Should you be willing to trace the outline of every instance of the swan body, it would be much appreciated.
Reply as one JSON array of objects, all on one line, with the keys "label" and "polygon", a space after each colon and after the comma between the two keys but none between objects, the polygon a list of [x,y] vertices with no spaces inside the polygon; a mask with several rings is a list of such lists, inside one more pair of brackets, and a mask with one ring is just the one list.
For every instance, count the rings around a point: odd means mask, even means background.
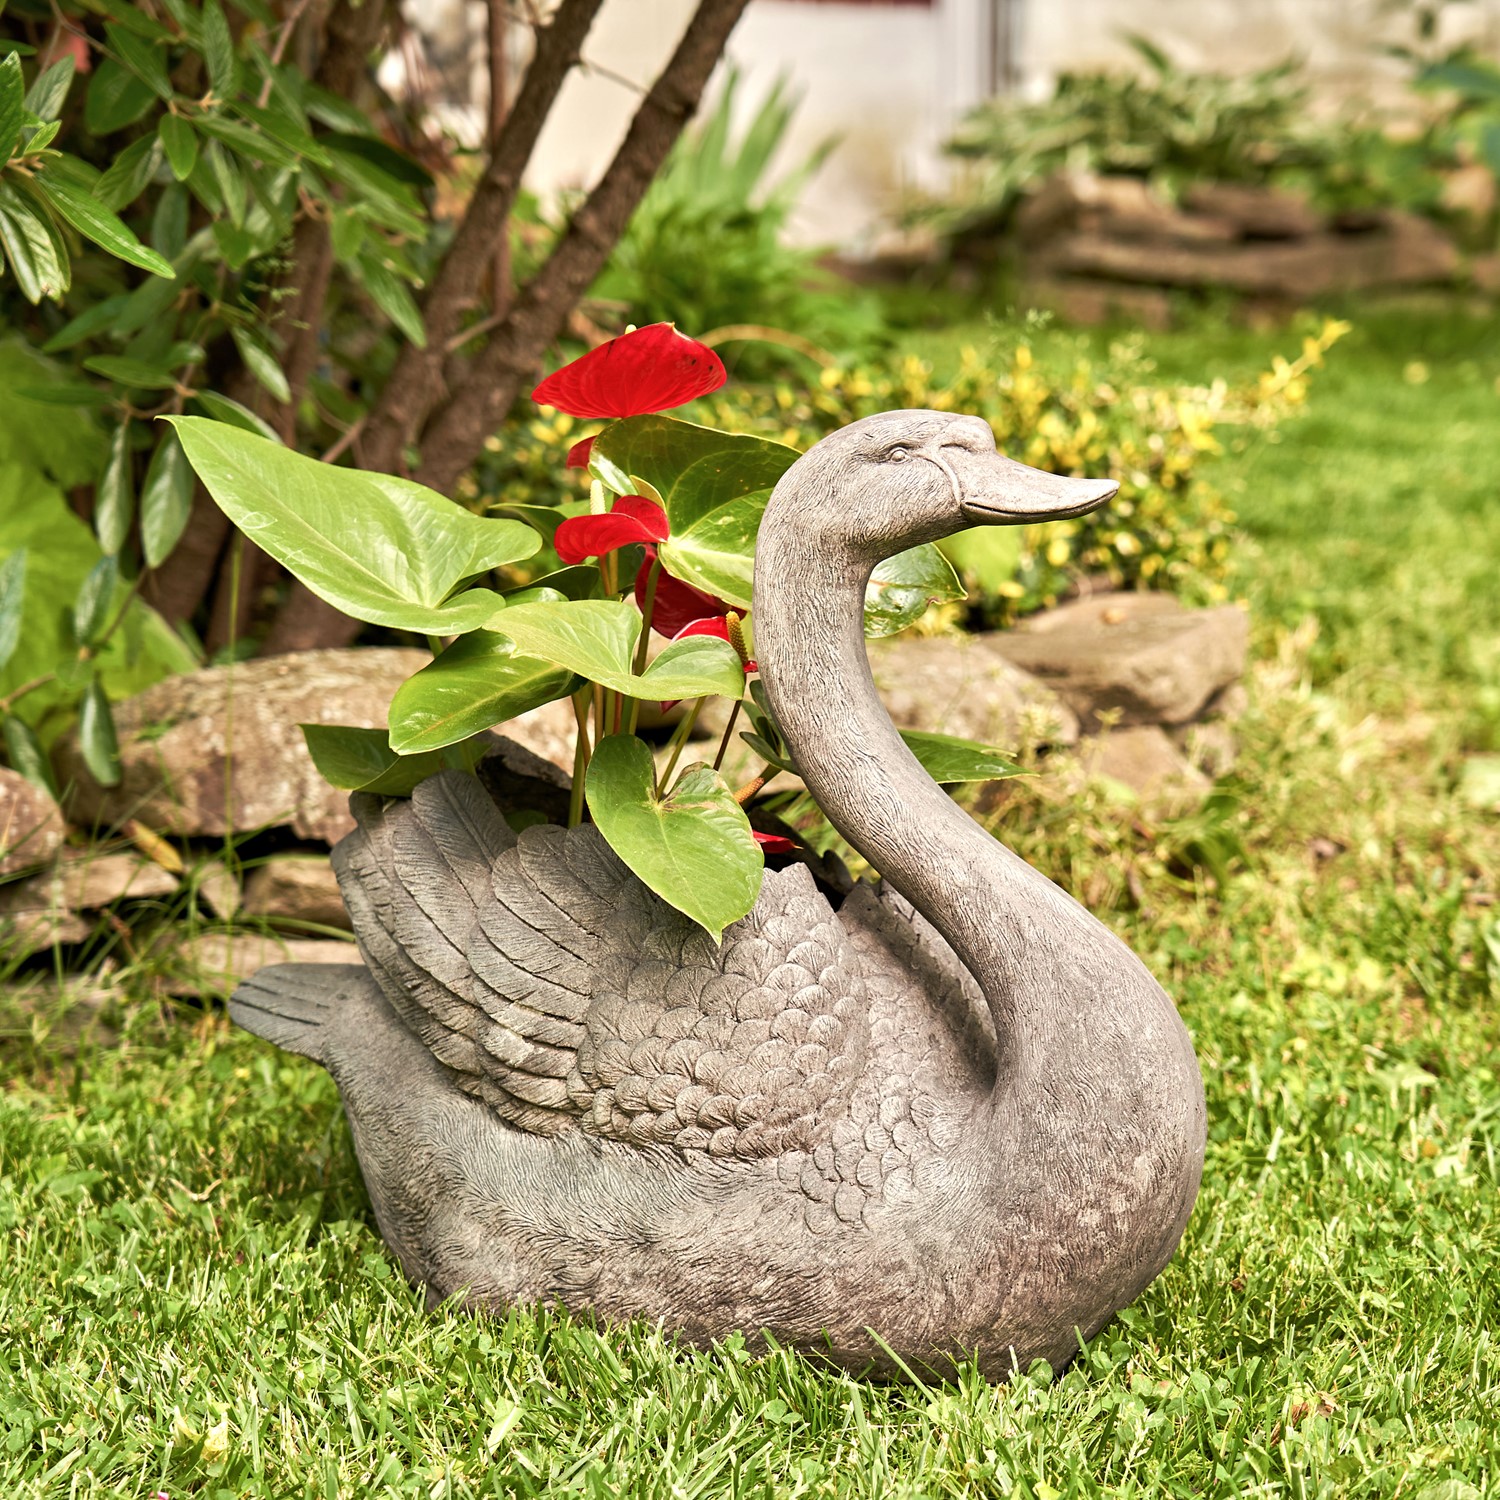
[{"label": "swan body", "polygon": [[898,412],[867,419],[822,441],[787,472],[768,504],[757,549],[756,650],[769,703],[807,783],[833,823],[885,876],[831,905],[803,864],[767,871],[757,907],[715,941],[639,883],[592,827],[512,830],[476,778],[445,771],[400,803],[356,794],[356,828],[333,853],[364,965],[271,967],[238,989],[230,1010],[240,1025],[326,1065],[338,1084],[379,1225],[406,1272],[436,1299],[456,1295],[481,1308],[556,1303],[618,1320],[644,1314],[698,1343],[745,1329],[859,1370],[946,1372],[967,1358],[998,1379],[1040,1357],[1059,1367],[1172,1257],[1197,1194],[1206,1135],[1202,1083],[1190,1041],[1170,1001],[1130,950],[1082,907],[975,824],[923,773],[880,708],[864,653],[860,613],[865,582],[881,557],[967,526],[1079,515],[1112,495],[1113,485],[1043,475],[998,456],[986,423],[939,412]]}]

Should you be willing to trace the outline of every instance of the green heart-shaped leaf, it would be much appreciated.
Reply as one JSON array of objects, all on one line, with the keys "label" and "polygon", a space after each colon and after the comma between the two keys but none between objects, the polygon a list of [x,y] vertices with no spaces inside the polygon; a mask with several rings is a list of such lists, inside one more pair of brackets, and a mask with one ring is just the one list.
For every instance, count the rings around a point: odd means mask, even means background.
[{"label": "green heart-shaped leaf", "polygon": [[590,813],[604,838],[644,884],[719,940],[725,927],[754,908],[763,875],[763,859],[744,812],[719,774],[704,764],[688,766],[665,798],[656,794],[651,748],[635,736],[615,735],[600,741],[590,762],[585,784]]},{"label": "green heart-shaped leaf", "polygon": [[538,658],[521,654],[512,639],[481,629],[460,638],[397,689],[389,713],[391,748],[402,755],[439,749],[567,695],[576,683],[575,673]]},{"label": "green heart-shaped leaf", "polygon": [[391,796],[407,796],[425,778],[445,769],[471,770],[487,748],[483,740],[473,739],[421,754],[399,755],[390,747],[385,730],[347,726],[305,723],[300,725],[308,750],[320,774],[333,786]]},{"label": "green heart-shaped leaf", "polygon": [[923,615],[931,604],[948,602],[965,597],[965,591],[950,563],[933,544],[924,544],[883,560],[875,569],[866,590],[864,608],[864,631],[868,638],[879,638],[893,635],[907,628]]},{"label": "green heart-shaped leaf", "polygon": [[667,512],[671,535],[659,551],[664,568],[676,578],[748,608],[755,538],[771,489],[800,455],[796,449],[755,437],[728,434],[668,417],[648,416],[615,421],[600,433],[591,452],[591,465],[611,488],[643,479],[658,493]]},{"label": "green heart-shaped leaf", "polygon": [[498,594],[477,587],[451,597],[460,584],[495,567],[531,556],[541,545],[536,532],[518,522],[477,517],[423,486],[397,477],[324,464],[228,424],[203,418],[171,417],[189,460],[218,504],[242,531],[323,599],[357,619],[391,627],[433,633],[458,634],[481,627],[503,603]]},{"label": "green heart-shaped leaf", "polygon": [[958,737],[917,731],[901,731],[901,737],[927,773],[936,781],[943,784],[996,780],[1026,774],[1024,770],[1007,759],[999,748]]},{"label": "green heart-shaped leaf", "polygon": [[693,636],[672,643],[638,676],[632,667],[643,621],[633,603],[621,600],[581,600],[524,604],[508,608],[489,621],[489,628],[511,638],[522,652],[566,668],[584,678],[633,698],[673,700],[717,695],[738,698],[743,691],[744,675],[738,656],[728,642],[711,636]]}]

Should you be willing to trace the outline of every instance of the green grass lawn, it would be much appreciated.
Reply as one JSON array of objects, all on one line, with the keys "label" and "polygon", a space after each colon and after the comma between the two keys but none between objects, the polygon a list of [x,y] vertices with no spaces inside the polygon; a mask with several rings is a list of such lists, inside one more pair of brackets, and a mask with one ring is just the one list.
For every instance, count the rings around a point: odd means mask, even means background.
[{"label": "green grass lawn", "polygon": [[[1002,832],[1043,868],[1099,905],[1176,996],[1194,1035],[1207,1082],[1211,1136],[1201,1199],[1178,1258],[1061,1378],[923,1388],[869,1386],[780,1353],[688,1352],[650,1328],[597,1330],[559,1316],[427,1314],[375,1234],[334,1088],[322,1072],[202,1014],[134,1000],[130,970],[112,977],[103,1010],[54,998],[44,977],[0,1014],[0,1495],[715,1496],[1381,1495],[1446,1500],[1500,1493],[1500,959],[1500,821],[1467,808],[1456,794],[1464,754],[1500,748],[1500,332],[1454,314],[1373,316],[1334,352],[1306,415],[1218,465],[1246,532],[1232,586],[1255,610],[1255,667],[1239,766],[1201,818],[1153,829],[1100,793],[1063,803],[1039,784],[1011,803]],[[1171,379],[1251,372],[1297,338],[1206,325],[1150,344]],[[1210,837],[1239,838],[1249,859],[1220,892],[1183,874],[1182,850]]]}]

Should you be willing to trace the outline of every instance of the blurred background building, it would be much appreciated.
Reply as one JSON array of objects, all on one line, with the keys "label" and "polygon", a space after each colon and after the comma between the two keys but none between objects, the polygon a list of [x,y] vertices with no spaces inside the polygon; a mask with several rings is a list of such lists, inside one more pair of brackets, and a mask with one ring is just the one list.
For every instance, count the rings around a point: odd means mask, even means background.
[{"label": "blurred background building", "polygon": [[[968,110],[996,93],[1045,98],[1062,72],[1142,66],[1127,38],[1144,34],[1186,69],[1237,73],[1295,57],[1330,106],[1359,99],[1390,100],[1407,71],[1389,49],[1411,41],[1418,16],[1431,11],[1437,28],[1428,44],[1437,51],[1469,42],[1492,55],[1500,50],[1500,0],[1098,0],[753,0],[730,42],[727,63],[746,75],[738,104],[748,114],[776,78],[787,77],[802,101],[781,151],[787,166],[801,162],[831,136],[840,143],[800,202],[791,230],[794,239],[870,250],[906,197],[943,192],[956,168],[941,146]],[[693,8],[693,0],[607,0],[584,49],[587,67],[572,75],[531,162],[530,186],[545,196],[583,185],[595,177],[624,134],[637,98],[670,52]],[[485,109],[484,0],[407,0],[406,12],[422,35],[427,65],[441,73],[455,128],[478,137]],[[513,27],[513,72],[523,72],[531,29]]]}]

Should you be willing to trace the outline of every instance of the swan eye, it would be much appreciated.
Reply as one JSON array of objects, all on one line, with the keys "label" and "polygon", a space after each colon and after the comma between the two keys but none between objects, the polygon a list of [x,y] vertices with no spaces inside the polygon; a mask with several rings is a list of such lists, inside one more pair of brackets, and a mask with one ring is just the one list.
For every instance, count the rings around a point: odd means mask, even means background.
[{"label": "swan eye", "polygon": [[885,454],[885,461],[898,463],[906,460],[909,456],[909,450],[903,446],[895,446]]}]

